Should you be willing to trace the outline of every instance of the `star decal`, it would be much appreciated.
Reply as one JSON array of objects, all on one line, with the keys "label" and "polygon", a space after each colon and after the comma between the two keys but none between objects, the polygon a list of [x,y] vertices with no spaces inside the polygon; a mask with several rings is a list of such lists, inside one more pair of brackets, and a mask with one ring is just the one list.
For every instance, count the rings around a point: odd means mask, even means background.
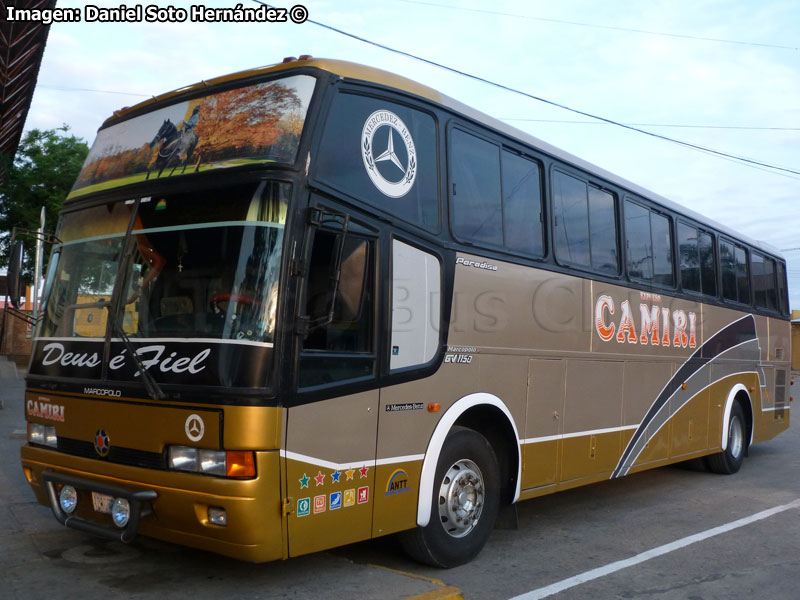
[{"label": "star decal", "polygon": [[301,489],[304,488],[308,488],[309,484],[310,478],[304,473],[302,478],[299,479]]},{"label": "star decal", "polygon": [[367,473],[369,469],[370,468],[366,466],[362,466],[359,470],[360,474],[360,478],[365,478],[367,477]]},{"label": "star decal", "polygon": [[341,472],[339,472],[337,468],[331,475],[332,483],[339,483],[340,481]]},{"label": "star decal", "polygon": [[355,470],[351,467],[345,472],[346,474],[346,480],[353,480],[355,472]]},{"label": "star decal", "polygon": [[320,486],[324,484],[324,482],[325,474],[321,474],[321,469],[316,476],[315,475],[314,479],[316,483],[316,486]]}]

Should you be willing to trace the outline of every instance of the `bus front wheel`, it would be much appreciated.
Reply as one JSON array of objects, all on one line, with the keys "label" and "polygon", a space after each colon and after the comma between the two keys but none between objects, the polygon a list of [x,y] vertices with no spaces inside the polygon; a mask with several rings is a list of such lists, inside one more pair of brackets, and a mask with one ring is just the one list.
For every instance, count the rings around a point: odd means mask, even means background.
[{"label": "bus front wheel", "polygon": [[498,512],[500,496],[500,483],[498,463],[494,451],[485,437],[472,429],[456,426],[448,434],[438,461],[435,475],[430,520],[427,526],[414,529],[400,535],[400,543],[411,557],[423,563],[442,568],[454,567],[470,561],[481,551],[491,533]]},{"label": "bus front wheel", "polygon": [[723,451],[706,457],[706,465],[712,472],[722,474],[734,474],[739,470],[743,462],[747,444],[744,411],[738,402],[734,401],[729,415],[727,448]]}]

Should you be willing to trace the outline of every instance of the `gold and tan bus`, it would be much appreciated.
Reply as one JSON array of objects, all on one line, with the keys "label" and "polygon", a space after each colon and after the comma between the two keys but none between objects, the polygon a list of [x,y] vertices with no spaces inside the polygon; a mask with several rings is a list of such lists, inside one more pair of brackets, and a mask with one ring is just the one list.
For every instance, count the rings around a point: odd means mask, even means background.
[{"label": "gold and tan bus", "polygon": [[127,542],[139,534],[252,561],[280,559],[398,532],[409,553],[443,568],[467,562],[481,550],[500,512],[511,511],[517,501],[702,456],[714,472],[735,473],[751,445],[772,438],[789,426],[790,333],[785,261],[772,249],[412,81],[365,66],[304,57],[186,87],[119,111],[104,123],[60,216],[26,387],[28,442],[21,450],[23,470],[39,501],[64,525]]}]

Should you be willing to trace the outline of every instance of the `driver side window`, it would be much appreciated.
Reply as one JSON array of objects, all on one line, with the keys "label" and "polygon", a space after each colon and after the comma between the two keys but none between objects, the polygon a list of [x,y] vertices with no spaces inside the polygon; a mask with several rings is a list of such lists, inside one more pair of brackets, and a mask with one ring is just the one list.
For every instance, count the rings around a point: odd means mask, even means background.
[{"label": "driver side window", "polygon": [[342,248],[339,282],[333,294],[336,253],[342,233],[321,229],[315,232],[306,281],[305,302],[302,313],[308,317],[309,329],[303,338],[301,347],[299,384],[301,388],[323,385],[339,381],[371,377],[374,373],[376,356],[374,346],[375,284],[375,240],[351,231],[347,233]]}]

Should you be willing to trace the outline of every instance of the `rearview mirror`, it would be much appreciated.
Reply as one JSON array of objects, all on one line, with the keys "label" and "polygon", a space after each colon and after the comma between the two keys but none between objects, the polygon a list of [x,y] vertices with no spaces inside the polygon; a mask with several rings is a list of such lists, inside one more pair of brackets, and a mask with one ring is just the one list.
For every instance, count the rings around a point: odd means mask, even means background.
[{"label": "rearview mirror", "polygon": [[9,264],[7,271],[7,277],[8,293],[11,305],[14,309],[19,309],[19,300],[21,289],[21,275],[23,264],[23,242],[20,239],[12,244],[10,253]]}]

